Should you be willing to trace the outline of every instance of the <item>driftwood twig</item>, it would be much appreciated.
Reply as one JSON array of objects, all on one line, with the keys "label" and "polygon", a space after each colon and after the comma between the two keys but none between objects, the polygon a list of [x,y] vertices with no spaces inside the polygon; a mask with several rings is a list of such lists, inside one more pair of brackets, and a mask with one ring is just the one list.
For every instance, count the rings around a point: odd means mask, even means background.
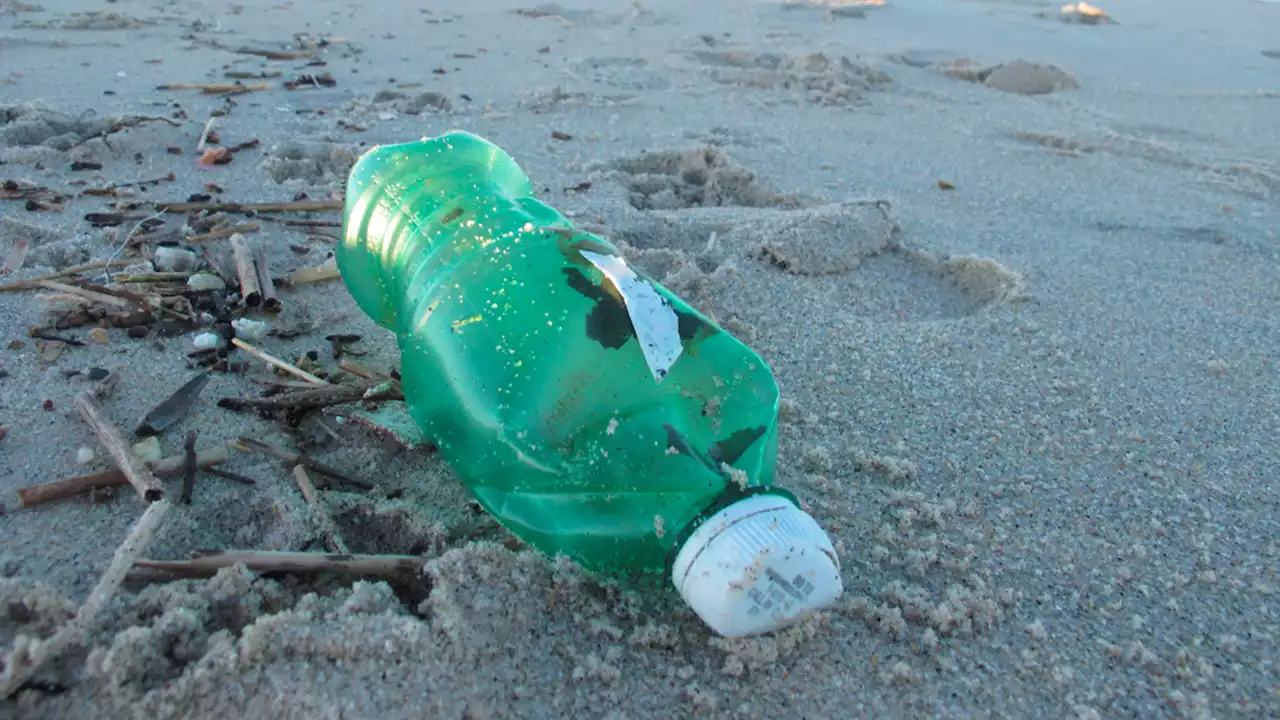
[{"label": "driftwood twig", "polygon": [[317,515],[328,537],[330,549],[345,556],[350,552],[338,529],[336,524],[317,493],[303,464],[293,466],[292,472],[298,486],[308,504]]},{"label": "driftwood twig", "polygon": [[211,132],[219,116],[215,115],[209,118],[205,125],[196,147],[196,152],[203,152],[205,149]]},{"label": "driftwood twig", "polygon": [[265,352],[237,338],[233,338],[231,342],[234,346],[259,359],[315,385],[330,386],[328,382],[287,362]]},{"label": "driftwood twig", "polygon": [[50,638],[36,646],[25,656],[11,658],[6,674],[0,678],[0,697],[8,698],[23,686],[42,666],[56,657],[69,645],[88,636],[92,624],[102,610],[115,595],[130,570],[149,547],[157,529],[172,505],[161,498],[149,505],[115,553],[110,564],[73,619]]},{"label": "driftwood twig", "polygon": [[75,403],[83,418],[93,431],[112,458],[145,503],[152,503],[164,498],[164,490],[157,478],[137,456],[123,438],[120,432],[103,413],[94,394],[84,391],[76,399]]},{"label": "driftwood twig", "polygon": [[[20,505],[27,508],[79,495],[95,489],[117,487],[130,484],[127,477],[119,468],[103,472],[68,477],[51,482],[22,488],[17,491]],[[155,476],[167,479],[176,477],[185,471],[186,453],[145,463]],[[224,445],[198,451],[196,464],[199,469],[205,470],[230,461],[231,455],[229,448]]]},{"label": "driftwood twig", "polygon": [[374,489],[375,485],[365,481],[352,478],[303,454],[293,453],[287,450],[265,442],[246,437],[241,437],[232,445],[245,452],[256,452],[273,457],[291,466],[300,465],[311,471],[327,477],[333,480],[353,486],[367,491]]},{"label": "driftwood twig", "polygon": [[257,481],[244,475],[212,467],[202,468],[203,472],[244,485],[252,486],[257,484]]},{"label": "driftwood twig", "polygon": [[283,277],[286,285],[293,287],[341,278],[341,273],[335,261],[331,259],[317,266],[302,267],[289,272]]},{"label": "driftwood twig", "polygon": [[[220,569],[240,564],[254,572],[330,572],[356,576],[401,579],[420,574],[424,563],[424,557],[405,555],[338,555],[326,553],[291,552],[270,552],[246,550],[227,550],[202,555],[185,561],[164,561],[140,560],[135,563],[135,569],[158,571],[166,578],[179,577],[205,577],[214,575]],[[157,573],[130,573],[130,578],[151,579]]]},{"label": "driftwood twig", "polygon": [[258,272],[255,266],[253,254],[244,235],[237,232],[230,236],[230,244],[241,291],[241,297],[246,306],[257,307],[262,303],[262,295]]},{"label": "driftwood twig", "polygon": [[253,249],[252,256],[256,268],[261,296],[261,303],[264,310],[268,312],[279,312],[282,304],[276,291],[274,282],[270,274],[268,260],[262,245],[258,244]]},{"label": "driftwood twig", "polygon": [[263,203],[211,202],[158,202],[153,206],[164,212],[185,212],[208,211],[276,213],[296,212],[305,213],[342,211],[344,207],[344,200],[325,200],[318,201],[269,202]]},{"label": "driftwood twig", "polygon": [[228,238],[236,234],[248,233],[258,231],[261,227],[259,223],[242,223],[218,229],[201,234],[187,236],[183,239],[186,243],[195,244],[218,239]]},{"label": "driftwood twig", "polygon": [[245,407],[276,410],[283,409],[315,409],[359,401],[394,400],[404,400],[398,382],[378,380],[337,385],[321,388],[309,389],[263,398],[223,398],[218,405],[235,410]]},{"label": "driftwood twig", "polygon": [[49,280],[41,280],[36,284],[46,289],[79,296],[98,303],[127,308],[132,307],[133,303],[124,298],[99,292],[76,286]]},{"label": "driftwood twig", "polygon": [[179,501],[182,504],[191,504],[198,466],[198,454],[196,448],[196,443],[199,433],[193,429],[188,432],[184,440],[184,453],[185,457],[183,485]]},{"label": "driftwood twig", "polygon": [[272,83],[210,83],[190,82],[167,83],[156,87],[157,90],[199,90],[206,94],[238,94],[246,92],[266,90],[272,87]]},{"label": "driftwood twig", "polygon": [[0,285],[0,292],[11,292],[31,290],[39,288],[42,281],[64,279],[68,277],[92,270],[97,270],[112,267],[125,267],[133,263],[131,261],[117,260],[100,260],[69,267],[64,269],[4,285]]}]

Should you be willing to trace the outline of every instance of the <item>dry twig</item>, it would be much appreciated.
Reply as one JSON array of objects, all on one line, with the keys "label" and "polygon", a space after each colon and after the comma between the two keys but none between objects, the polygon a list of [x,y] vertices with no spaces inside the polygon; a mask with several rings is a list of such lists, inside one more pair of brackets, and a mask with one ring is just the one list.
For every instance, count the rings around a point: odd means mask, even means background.
[{"label": "dry twig", "polygon": [[111,563],[72,620],[47,640],[37,645],[25,656],[12,658],[6,673],[0,680],[0,697],[8,698],[18,690],[46,663],[54,659],[69,645],[88,636],[93,622],[119,589],[130,570],[149,547],[157,529],[172,506],[168,501],[161,498],[149,505],[115,553]]},{"label": "dry twig", "polygon": [[223,470],[216,468],[208,467],[210,468],[202,468],[203,472],[244,485],[252,486],[257,484],[257,481],[253,479],[241,474]]},{"label": "dry twig", "polygon": [[196,443],[198,435],[197,431],[193,429],[188,432],[184,442],[185,459],[184,468],[184,478],[182,490],[179,501],[182,504],[190,504],[192,499],[198,466],[198,455],[196,449]]},{"label": "dry twig", "polygon": [[164,490],[158,479],[154,475],[125,442],[120,432],[104,415],[94,394],[90,392],[82,392],[76,399],[75,403],[83,418],[93,431],[112,458],[145,503],[152,503],[164,499]]},{"label": "dry twig", "polygon": [[258,244],[253,249],[253,260],[256,267],[259,286],[261,293],[261,301],[263,309],[268,312],[278,312],[281,308],[281,302],[276,291],[274,282],[270,274],[267,258],[262,245]]},{"label": "dry twig", "polygon": [[317,266],[298,268],[286,274],[284,280],[287,285],[291,287],[340,278],[341,274],[335,261],[331,260]]},{"label": "dry twig", "polygon": [[375,486],[371,483],[350,477],[332,468],[304,455],[290,452],[284,449],[265,442],[245,437],[241,437],[232,445],[238,449],[247,452],[258,452],[276,458],[289,465],[301,465],[311,471],[325,476],[333,480],[365,490],[372,490]]},{"label": "dry twig", "polygon": [[196,152],[203,152],[205,149],[210,135],[216,122],[218,116],[214,115],[209,118],[205,125],[196,147]]},{"label": "dry twig", "polygon": [[87,289],[50,280],[41,280],[36,283],[41,287],[59,292],[80,296],[98,303],[127,308],[134,304],[123,298]]},{"label": "dry twig", "polygon": [[269,89],[274,86],[270,82],[254,83],[199,83],[182,82],[178,83],[171,83],[157,86],[156,90],[199,90],[206,94],[236,94],[254,91],[260,91]]},{"label": "dry twig", "polygon": [[233,338],[231,342],[234,346],[267,363],[316,385],[329,386],[328,382],[308,372],[274,356],[262,351],[238,338]]},{"label": "dry twig", "polygon": [[[183,561],[162,561],[140,560],[135,563],[135,569],[158,571],[162,578],[183,577],[207,577],[226,567],[241,565],[254,572],[297,572],[302,573],[329,572],[347,575],[393,579],[404,579],[422,573],[423,557],[404,555],[337,555],[325,553],[285,552],[271,552],[244,550],[228,550],[208,554]],[[153,579],[157,573],[130,572],[130,579]]]},{"label": "dry twig", "polygon": [[253,254],[244,235],[237,233],[230,236],[232,253],[241,290],[241,298],[248,307],[256,307],[262,303],[262,295],[259,280],[259,275],[254,262]]},{"label": "dry twig", "polygon": [[[95,489],[117,487],[130,484],[128,478],[119,468],[108,471],[86,475],[73,476],[42,484],[21,488],[17,492],[20,506],[27,508],[79,495]],[[145,463],[153,474],[166,479],[175,477],[183,472],[186,461],[185,453]],[[230,461],[231,455],[228,446],[216,446],[197,453],[197,467],[204,470]]]},{"label": "dry twig", "polygon": [[317,515],[327,534],[331,550],[344,555],[349,555],[349,550],[329,512],[318,495],[303,464],[293,466],[292,473],[306,501]]},{"label": "dry twig", "polygon": [[76,145],[82,145],[96,138],[102,138],[128,128],[134,127],[149,122],[164,122],[174,127],[181,127],[182,123],[178,120],[162,116],[132,116],[123,118],[114,119],[106,128],[81,138]]},{"label": "dry twig", "polygon": [[344,358],[338,364],[338,369],[367,380],[377,380],[382,381],[388,379],[387,375],[364,365],[358,362]]},{"label": "dry twig", "polygon": [[263,398],[224,398],[219,402],[220,406],[235,410],[245,407],[276,410],[285,409],[314,409],[360,401],[403,400],[403,395],[398,383],[382,380],[377,380],[310,389]]},{"label": "dry twig", "polygon": [[211,231],[206,233],[188,236],[184,238],[185,242],[194,244],[214,240],[231,237],[237,234],[255,232],[260,229],[260,224],[256,223],[243,223]]},{"label": "dry twig", "polygon": [[156,202],[154,207],[165,212],[184,212],[207,211],[276,213],[297,212],[303,213],[340,211],[344,209],[344,200],[336,200],[259,203],[211,202]]},{"label": "dry twig", "polygon": [[41,287],[40,283],[44,281],[54,281],[92,270],[97,270],[112,267],[124,267],[132,263],[128,261],[116,260],[100,260],[69,267],[62,270],[0,286],[0,292],[11,292],[31,290]]}]

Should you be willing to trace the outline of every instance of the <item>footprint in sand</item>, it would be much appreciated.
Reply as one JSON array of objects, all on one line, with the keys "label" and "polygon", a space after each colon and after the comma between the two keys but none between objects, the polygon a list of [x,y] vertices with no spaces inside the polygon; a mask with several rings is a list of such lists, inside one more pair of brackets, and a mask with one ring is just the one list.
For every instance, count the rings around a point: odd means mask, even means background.
[{"label": "footprint in sand", "polygon": [[869,11],[884,7],[884,0],[783,0],[780,4],[783,10],[816,10],[825,11],[831,18],[850,18],[863,19],[867,17]]},{"label": "footprint in sand", "polygon": [[0,146],[13,147],[26,147],[43,146],[62,151],[66,151],[84,142],[86,138],[101,135],[112,126],[113,119],[86,113],[76,116],[34,104],[25,104],[10,106],[0,105]]},{"label": "footprint in sand", "polygon": [[1149,125],[1144,129],[1126,132],[1120,129],[1100,130],[1092,127],[1086,134],[1073,136],[1055,132],[1009,131],[1001,133],[1015,143],[1066,157],[1078,157],[1094,154],[1104,154],[1120,158],[1139,160],[1184,171],[1191,182],[1229,191],[1249,198],[1271,202],[1280,201],[1280,169],[1255,161],[1223,162],[1217,158],[1197,157],[1188,146],[1174,144],[1174,140],[1158,140],[1152,136],[1159,134],[1176,139],[1186,136],[1186,132],[1168,131]]},{"label": "footprint in sand", "polygon": [[101,30],[105,31],[154,26],[158,24],[157,20],[136,18],[128,13],[112,11],[88,11],[84,12],[74,12],[65,17],[52,20],[45,23],[29,23],[24,27],[70,30]]},{"label": "footprint in sand", "polygon": [[330,185],[339,185],[345,182],[347,173],[354,164],[360,151],[358,146],[327,142],[291,142],[262,159],[261,169],[274,182],[279,184],[298,182],[309,186]]},{"label": "footprint in sand", "polygon": [[546,20],[555,21],[567,26],[581,25],[586,26],[603,26],[625,24],[660,24],[667,21],[645,9],[639,0],[633,0],[628,7],[614,11],[586,10],[567,8],[556,3],[546,3],[531,7],[519,8],[510,11],[517,15],[536,20]]},{"label": "footprint in sand", "polygon": [[799,198],[776,193],[757,181],[755,173],[736,162],[724,151],[709,145],[683,150],[650,151],[617,160],[613,165],[614,176],[629,190],[629,201],[632,207],[642,210],[663,210],[728,206],[751,207],[799,207],[806,203]]},{"label": "footprint in sand", "polygon": [[27,243],[28,249],[25,256],[25,264],[32,267],[62,268],[87,261],[90,256],[91,247],[87,236],[79,235],[68,236],[51,228],[28,222],[12,217],[0,217],[0,247],[6,252],[21,241]]},{"label": "footprint in sand", "polygon": [[630,205],[637,210],[612,229],[612,237],[635,249],[637,262],[679,293],[690,292],[693,300],[714,313],[739,316],[750,322],[762,312],[760,297],[795,306],[798,316],[839,294],[848,313],[897,321],[933,320],[971,315],[988,307],[1027,299],[1022,277],[993,260],[966,256],[942,256],[906,245],[887,201],[871,199],[829,203],[776,192],[721,150],[702,146],[686,150],[653,151],[614,161],[614,179],[628,189]]},{"label": "footprint in sand", "polygon": [[[887,201],[871,199],[827,202],[779,193],[723,152],[702,145],[692,149],[655,151],[614,161],[616,177],[630,192],[634,209],[611,227],[611,235],[634,264],[747,340],[795,365],[818,361],[794,357],[795,348],[813,347],[814,337],[828,338],[833,346],[818,350],[827,360],[839,356],[851,328],[870,324],[912,322],[953,323],[1027,298],[1022,278],[993,259],[942,255],[909,247]],[[832,451],[803,443],[797,458],[805,480],[819,490],[817,504],[841,491],[828,477],[836,452],[850,456],[865,488],[880,488],[885,500],[859,503],[859,509],[877,508],[883,519],[849,517],[847,522],[864,526],[868,564],[864,578],[876,579],[867,588],[852,588],[841,612],[890,638],[916,637],[934,647],[944,638],[970,636],[995,626],[1017,595],[996,590],[974,567],[979,553],[967,540],[983,514],[978,504],[932,499],[911,489],[918,471],[912,460],[854,447]],[[783,411],[783,422],[790,427],[808,422],[794,406]],[[849,512],[842,503],[823,505],[831,518]],[[729,642],[721,647],[732,656],[736,646]],[[705,193],[713,178],[716,191]]]},{"label": "footprint in sand", "polygon": [[179,126],[179,122],[168,117],[100,115],[91,110],[74,114],[47,107],[40,103],[25,103],[11,106],[0,105],[0,164],[53,165],[76,160],[92,160],[95,153],[118,154],[137,143],[131,134],[119,133],[124,129],[149,124]]},{"label": "footprint in sand", "polygon": [[799,99],[819,105],[850,106],[860,104],[868,93],[888,89],[892,84],[892,78],[881,69],[852,60],[845,56],[816,53],[797,55],[751,51],[739,48],[718,48],[692,51],[691,57],[706,68],[710,78],[717,83],[775,91],[790,99]]},{"label": "footprint in sand", "polygon": [[910,50],[888,56],[891,61],[912,67],[927,69],[952,78],[983,85],[1007,93],[1026,95],[1042,95],[1081,87],[1078,82],[1071,74],[1056,66],[1019,59],[992,65],[983,64],[973,58],[953,55],[939,50]]},{"label": "footprint in sand", "polygon": [[582,78],[598,84],[630,91],[665,90],[671,86],[671,82],[664,71],[653,68],[647,59],[636,57],[591,57],[575,61],[571,67],[573,73]]}]

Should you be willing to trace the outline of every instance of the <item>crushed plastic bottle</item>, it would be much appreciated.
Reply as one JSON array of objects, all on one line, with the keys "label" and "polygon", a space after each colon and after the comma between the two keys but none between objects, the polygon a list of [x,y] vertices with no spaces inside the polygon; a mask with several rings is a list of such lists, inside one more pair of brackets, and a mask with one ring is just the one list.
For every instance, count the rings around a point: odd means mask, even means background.
[{"label": "crushed plastic bottle", "polygon": [[562,554],[595,571],[665,571],[687,603],[720,635],[738,636],[773,631],[833,602],[842,592],[838,558],[828,537],[788,491],[774,485],[779,391],[769,367],[756,353],[625,260],[614,244],[578,229],[561,213],[536,199],[528,177],[504,150],[473,134],[456,131],[438,137],[372,148],[359,159],[348,178],[344,234],[336,254],[343,281],[361,309],[399,339],[403,391],[410,414],[485,510],[529,545],[549,555]]}]

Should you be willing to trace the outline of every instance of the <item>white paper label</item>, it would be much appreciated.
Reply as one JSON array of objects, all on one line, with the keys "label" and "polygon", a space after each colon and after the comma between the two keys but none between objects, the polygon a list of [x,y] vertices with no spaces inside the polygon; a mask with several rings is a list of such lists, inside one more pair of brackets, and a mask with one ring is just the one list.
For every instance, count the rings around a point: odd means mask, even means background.
[{"label": "white paper label", "polygon": [[650,283],[636,275],[622,257],[581,250],[581,254],[614,283],[622,297],[646,361],[656,383],[660,383],[683,350],[679,333],[679,321],[676,313],[669,303]]}]

